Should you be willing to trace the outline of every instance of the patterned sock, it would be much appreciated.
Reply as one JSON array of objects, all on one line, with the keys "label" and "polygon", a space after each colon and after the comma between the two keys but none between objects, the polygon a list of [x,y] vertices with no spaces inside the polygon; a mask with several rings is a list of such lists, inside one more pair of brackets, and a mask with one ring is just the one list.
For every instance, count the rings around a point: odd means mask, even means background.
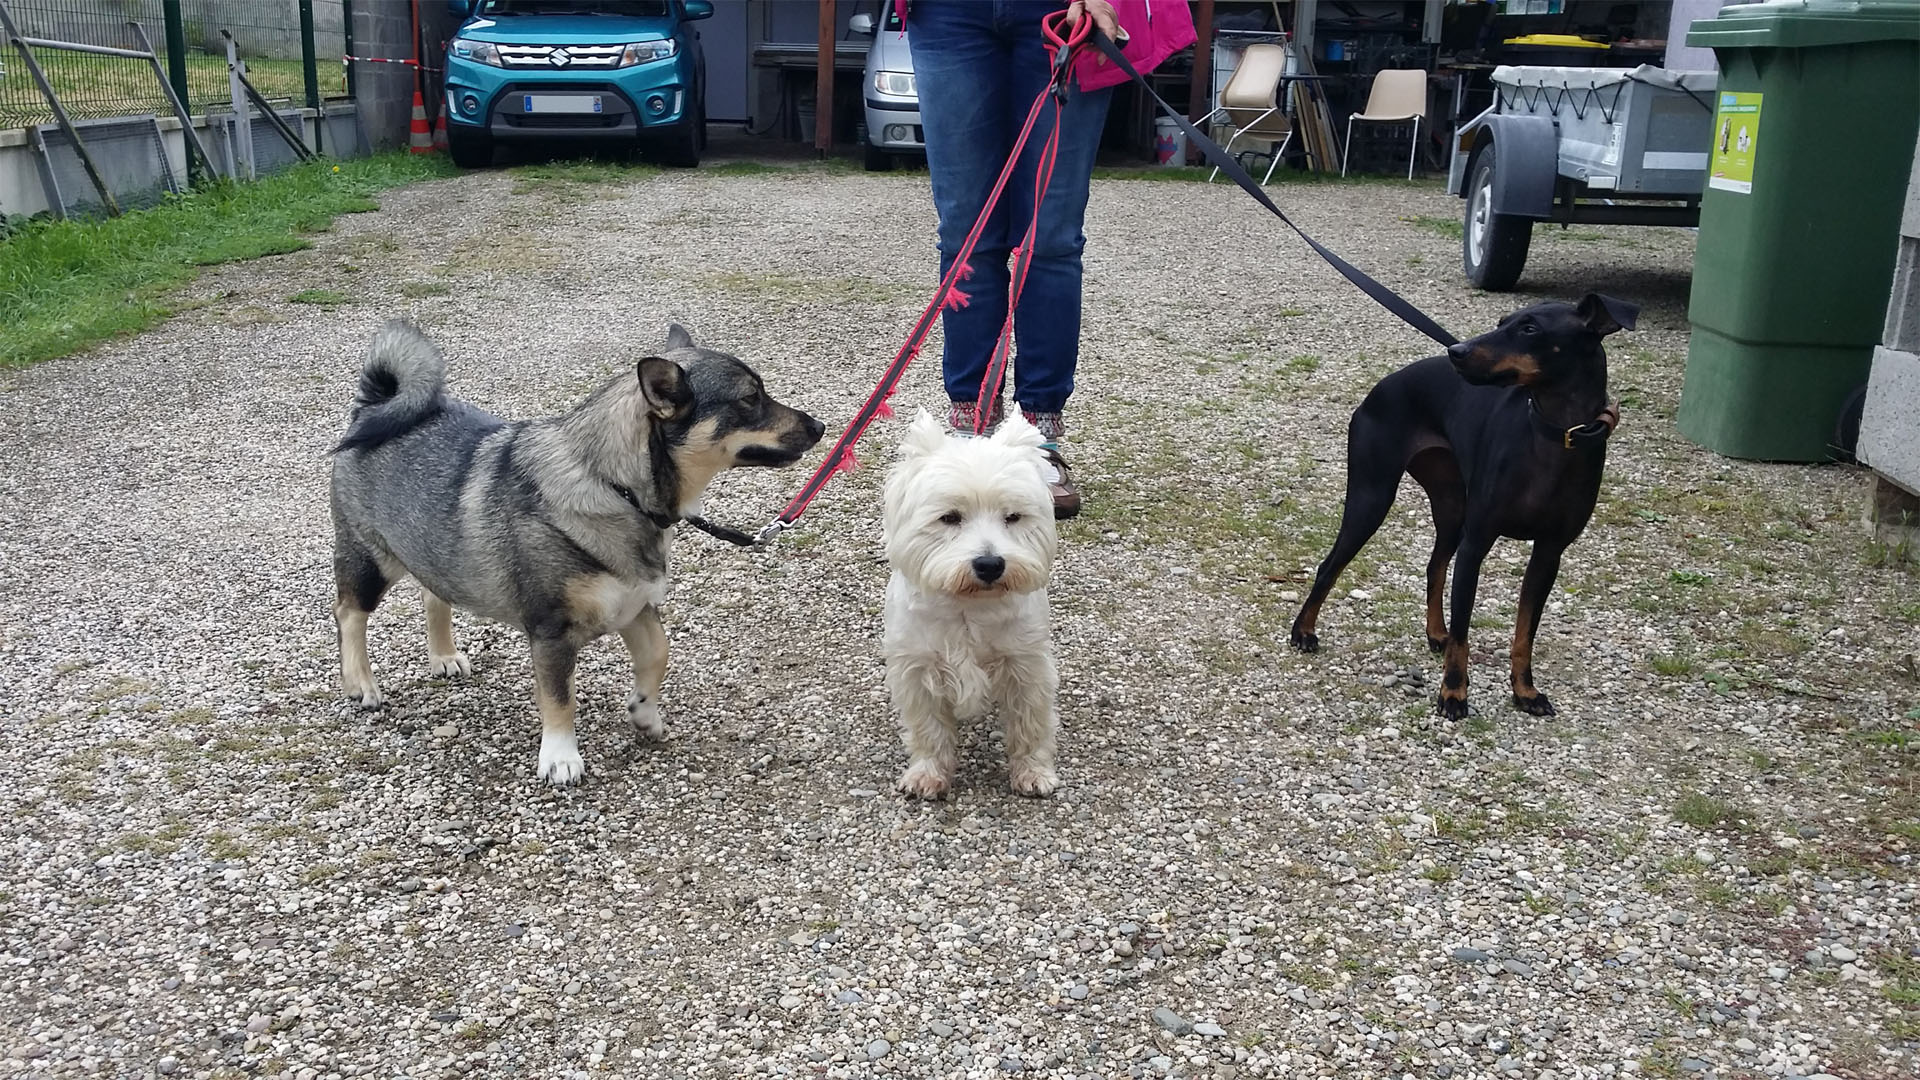
[{"label": "patterned sock", "polygon": [[1024,417],[1036,427],[1044,439],[1051,443],[1056,443],[1063,438],[1066,430],[1062,413],[1058,412],[1039,413],[1023,410]]},{"label": "patterned sock", "polygon": [[[978,403],[971,401],[952,401],[947,422],[950,430],[957,434],[966,435],[973,435],[978,413]],[[1004,401],[996,400],[993,404],[985,434],[992,434],[1004,416]]]}]

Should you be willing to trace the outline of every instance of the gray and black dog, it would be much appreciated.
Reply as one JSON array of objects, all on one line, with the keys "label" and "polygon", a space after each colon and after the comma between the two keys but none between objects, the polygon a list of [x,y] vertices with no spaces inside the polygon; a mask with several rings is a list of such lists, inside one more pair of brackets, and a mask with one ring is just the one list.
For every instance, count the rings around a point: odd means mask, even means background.
[{"label": "gray and black dog", "polygon": [[585,772],[574,732],[573,675],[579,650],[603,634],[619,633],[632,657],[634,680],[626,711],[637,732],[658,740],[666,732],[657,700],[667,664],[667,643],[658,608],[668,594],[667,564],[671,526],[698,515],[703,492],[719,471],[738,466],[784,467],[796,463],[824,434],[821,421],[769,397],[757,372],[733,356],[698,347],[682,326],[670,326],[664,351],[603,385],[575,408],[556,417],[518,422],[505,421],[446,393],[444,356],[417,328],[396,320],[378,332],[363,367],[350,424],[334,453],[331,502],[335,536],[336,614],[344,690],[368,709],[382,704],[367,652],[367,620],[392,583],[411,574],[423,586],[430,672],[446,676],[470,674],[470,661],[455,648],[452,608],[518,627],[529,637],[542,732],[537,776],[556,785],[575,783]]}]

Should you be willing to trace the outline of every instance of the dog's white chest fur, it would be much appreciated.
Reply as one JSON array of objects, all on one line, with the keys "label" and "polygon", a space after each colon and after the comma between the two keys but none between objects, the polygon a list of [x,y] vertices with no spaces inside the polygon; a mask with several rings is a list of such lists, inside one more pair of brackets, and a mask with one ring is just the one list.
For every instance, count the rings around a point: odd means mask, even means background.
[{"label": "dog's white chest fur", "polygon": [[883,638],[889,693],[899,713],[910,764],[897,783],[901,790],[920,798],[942,798],[951,788],[959,756],[956,723],[998,710],[1005,731],[1010,784],[1017,793],[1044,797],[1059,786],[1054,766],[1058,677],[1051,646],[1047,586],[1058,544],[1037,431],[1022,418],[1010,418],[990,439],[948,439],[924,410],[911,426],[884,490],[887,555],[893,571],[888,585]]},{"label": "dog's white chest fur", "polygon": [[577,618],[598,633],[614,632],[630,624],[646,608],[664,606],[671,587],[664,576],[654,580],[629,581],[612,574],[599,574],[580,579],[570,586],[570,599]]},{"label": "dog's white chest fur", "polygon": [[1016,670],[1051,652],[1048,602],[1045,590],[962,599],[922,592],[896,570],[889,580],[883,641],[886,657],[948,703],[957,719],[974,719],[990,713],[996,701],[995,688]]}]

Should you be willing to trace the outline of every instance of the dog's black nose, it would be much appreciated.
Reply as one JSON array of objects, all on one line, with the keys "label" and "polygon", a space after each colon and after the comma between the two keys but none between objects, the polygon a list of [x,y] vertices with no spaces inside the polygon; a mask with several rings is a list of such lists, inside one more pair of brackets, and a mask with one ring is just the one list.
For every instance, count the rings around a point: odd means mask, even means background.
[{"label": "dog's black nose", "polygon": [[811,442],[817,442],[823,435],[825,431],[825,425],[819,420],[808,414],[801,413],[803,428]]},{"label": "dog's black nose", "polygon": [[982,583],[990,584],[998,580],[1004,572],[1006,564],[1004,558],[996,555],[983,555],[972,558],[971,565],[975,575]]},{"label": "dog's black nose", "polygon": [[1455,362],[1465,361],[1471,353],[1471,345],[1465,342],[1461,342],[1447,347],[1448,357]]}]

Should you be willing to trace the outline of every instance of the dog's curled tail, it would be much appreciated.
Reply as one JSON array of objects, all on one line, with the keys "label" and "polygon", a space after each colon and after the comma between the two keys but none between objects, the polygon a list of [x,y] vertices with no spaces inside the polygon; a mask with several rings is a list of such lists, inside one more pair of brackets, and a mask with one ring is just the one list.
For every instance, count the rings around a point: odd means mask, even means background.
[{"label": "dog's curled tail", "polygon": [[387,323],[375,337],[361,372],[351,424],[334,451],[368,450],[401,436],[441,410],[446,362],[437,347],[409,321],[396,319]]}]

